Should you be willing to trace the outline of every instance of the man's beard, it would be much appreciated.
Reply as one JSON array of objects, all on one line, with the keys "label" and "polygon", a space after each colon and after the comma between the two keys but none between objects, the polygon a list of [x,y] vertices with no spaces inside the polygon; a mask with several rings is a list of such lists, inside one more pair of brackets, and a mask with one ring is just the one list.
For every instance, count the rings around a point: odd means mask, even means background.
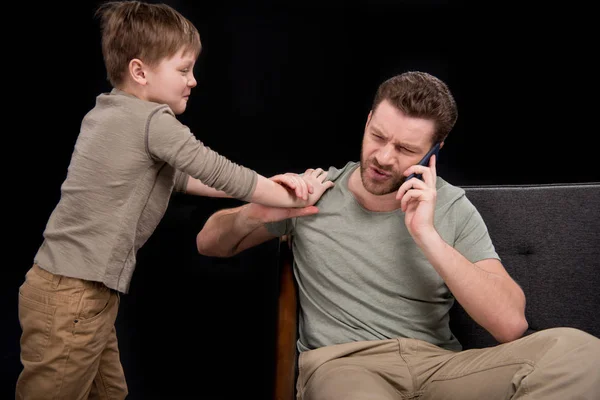
[{"label": "man's beard", "polygon": [[[361,173],[361,178],[364,188],[370,193],[374,195],[386,195],[397,191],[406,178],[403,176],[399,176],[392,170],[381,167],[374,158],[365,161],[361,155],[360,171]],[[384,182],[377,182],[370,180],[367,175],[367,171],[370,165],[372,165],[378,169],[387,173],[391,173],[391,176]]]}]

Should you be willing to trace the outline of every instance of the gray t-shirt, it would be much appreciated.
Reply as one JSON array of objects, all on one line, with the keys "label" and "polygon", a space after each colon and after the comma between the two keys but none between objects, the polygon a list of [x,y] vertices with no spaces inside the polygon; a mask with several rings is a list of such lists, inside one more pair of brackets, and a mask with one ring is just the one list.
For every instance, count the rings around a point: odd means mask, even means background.
[{"label": "gray t-shirt", "polygon": [[[450,350],[461,350],[461,345],[449,329],[449,311],[455,299],[446,285],[411,237],[404,223],[404,212],[400,209],[388,212],[373,212],[362,207],[348,188],[348,178],[359,164],[351,161],[341,171],[331,166],[327,178],[337,183],[327,191],[317,203],[320,211],[315,215],[267,224],[267,230],[276,235],[290,234],[293,238],[294,272],[298,283],[300,307],[298,350],[303,351],[330,345],[356,341],[387,339],[398,337],[420,339]],[[434,224],[441,237],[470,261],[475,262],[489,258],[499,259],[480,214],[466,197],[463,189],[455,187],[438,177]]]}]

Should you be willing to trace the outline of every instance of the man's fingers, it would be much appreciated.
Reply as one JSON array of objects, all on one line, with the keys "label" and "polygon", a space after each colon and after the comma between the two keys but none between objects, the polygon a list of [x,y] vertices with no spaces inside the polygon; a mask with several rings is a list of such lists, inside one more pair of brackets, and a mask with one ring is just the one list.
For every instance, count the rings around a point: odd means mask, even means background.
[{"label": "man's fingers", "polygon": [[307,206],[309,207],[297,208],[290,208],[288,218],[292,218],[306,216],[315,214],[319,211],[317,207],[313,206]]}]

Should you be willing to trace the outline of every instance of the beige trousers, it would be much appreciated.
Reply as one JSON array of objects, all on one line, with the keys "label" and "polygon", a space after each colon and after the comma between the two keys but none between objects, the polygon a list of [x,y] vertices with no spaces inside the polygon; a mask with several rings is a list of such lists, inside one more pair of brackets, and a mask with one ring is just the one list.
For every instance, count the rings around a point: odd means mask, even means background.
[{"label": "beige trousers", "polygon": [[451,400],[539,399],[548,400],[600,400],[600,339],[582,331],[570,328],[556,328],[537,332],[515,341],[484,349],[475,349],[456,352],[445,350],[423,341],[412,339],[394,339],[378,341],[367,341],[335,345],[300,353],[298,367],[297,400],[389,400],[412,399]]},{"label": "beige trousers", "polygon": [[54,399],[59,400],[100,399],[124,399],[127,394],[127,387],[120,360],[116,332],[114,327],[119,305],[119,294],[100,283],[55,275],[35,265],[27,272],[25,279],[19,290],[19,320],[22,328],[20,357],[23,367],[16,384],[16,400]]}]

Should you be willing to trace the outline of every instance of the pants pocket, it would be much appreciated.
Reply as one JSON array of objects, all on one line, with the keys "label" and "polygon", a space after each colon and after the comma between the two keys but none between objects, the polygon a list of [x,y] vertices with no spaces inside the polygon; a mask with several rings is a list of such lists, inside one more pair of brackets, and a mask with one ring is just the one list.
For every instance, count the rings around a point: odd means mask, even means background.
[{"label": "pants pocket", "polygon": [[88,324],[102,318],[110,309],[112,297],[116,295],[109,290],[92,290],[86,289],[82,297],[76,319],[79,324]]},{"label": "pants pocket", "polygon": [[20,341],[22,359],[26,361],[41,361],[49,342],[56,306],[50,304],[46,304],[27,296],[27,291],[19,290],[18,310],[22,333]]}]

